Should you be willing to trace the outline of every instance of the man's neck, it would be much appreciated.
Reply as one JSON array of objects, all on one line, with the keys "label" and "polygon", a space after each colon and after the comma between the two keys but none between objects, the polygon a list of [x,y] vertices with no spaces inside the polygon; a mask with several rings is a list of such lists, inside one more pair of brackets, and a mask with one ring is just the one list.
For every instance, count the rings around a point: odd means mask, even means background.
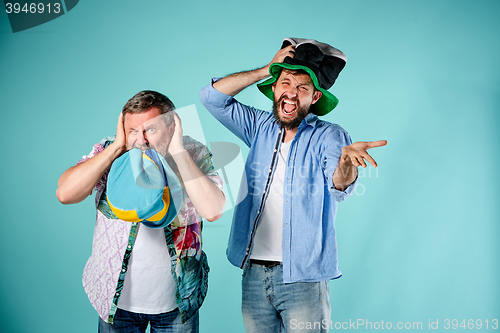
[{"label": "man's neck", "polygon": [[298,128],[290,129],[286,129],[285,127],[285,134],[283,140],[283,142],[288,142],[292,140],[295,136]]}]

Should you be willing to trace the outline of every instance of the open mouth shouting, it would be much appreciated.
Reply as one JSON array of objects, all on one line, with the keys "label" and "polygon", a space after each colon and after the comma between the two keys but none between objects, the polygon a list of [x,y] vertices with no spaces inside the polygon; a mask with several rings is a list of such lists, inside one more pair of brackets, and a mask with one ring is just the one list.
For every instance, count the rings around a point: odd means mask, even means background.
[{"label": "open mouth shouting", "polygon": [[298,109],[298,101],[293,99],[289,99],[284,97],[282,97],[280,101],[280,108],[281,110],[285,115],[290,116],[294,115]]},{"label": "open mouth shouting", "polygon": [[275,120],[281,125],[288,129],[292,129],[298,127],[309,111],[302,106],[297,98],[289,98],[282,95],[277,102],[276,99],[273,103],[273,112]]}]

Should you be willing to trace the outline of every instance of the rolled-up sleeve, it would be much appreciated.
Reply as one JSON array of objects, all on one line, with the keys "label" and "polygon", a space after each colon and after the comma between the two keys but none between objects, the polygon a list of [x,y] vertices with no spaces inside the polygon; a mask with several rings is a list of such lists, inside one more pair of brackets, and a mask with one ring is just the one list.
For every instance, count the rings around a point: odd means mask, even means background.
[{"label": "rolled-up sleeve", "polygon": [[[75,165],[78,165],[90,159],[100,153],[110,144],[115,141],[115,136],[109,136],[111,137],[106,137],[102,139],[99,143],[94,145],[92,151],[88,155],[84,155]],[[91,194],[93,194],[98,191],[102,191],[105,188],[110,167],[104,173],[96,184],[94,188],[92,189]]]},{"label": "rolled-up sleeve", "polygon": [[217,78],[213,78],[210,84],[203,88],[199,94],[201,102],[210,113],[221,123],[240,139],[248,146],[250,146],[254,138],[258,121],[260,117],[265,116],[267,117],[268,113],[240,103],[232,96],[224,94],[213,88],[213,83],[219,80]]}]

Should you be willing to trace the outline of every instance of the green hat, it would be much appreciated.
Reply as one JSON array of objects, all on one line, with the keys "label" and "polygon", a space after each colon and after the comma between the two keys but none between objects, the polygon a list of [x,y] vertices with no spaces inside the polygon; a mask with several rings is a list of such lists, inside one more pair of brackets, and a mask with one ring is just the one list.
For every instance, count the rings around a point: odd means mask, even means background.
[{"label": "green hat", "polygon": [[316,89],[322,92],[322,96],[315,104],[312,112],[319,116],[326,115],[336,107],[339,101],[333,94],[327,91],[333,85],[339,74],[346,64],[346,56],[339,50],[327,44],[310,39],[290,38],[285,38],[283,42],[282,48],[292,45],[295,45],[294,58],[287,56],[282,63],[275,63],[271,64],[269,71],[272,77],[258,85],[259,90],[272,101],[274,97],[271,84],[275,83],[283,68],[294,70],[303,70],[309,74]]}]

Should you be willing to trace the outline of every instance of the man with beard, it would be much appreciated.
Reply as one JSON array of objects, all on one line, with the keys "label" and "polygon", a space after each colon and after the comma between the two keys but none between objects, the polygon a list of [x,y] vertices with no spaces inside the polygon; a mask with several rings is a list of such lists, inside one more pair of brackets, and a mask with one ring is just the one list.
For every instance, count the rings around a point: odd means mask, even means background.
[{"label": "man with beard", "polygon": [[[243,183],[240,189],[240,202],[235,209],[227,252],[228,259],[234,265],[243,269],[242,290],[242,310],[246,332],[280,332],[283,327],[287,331],[327,332],[330,325],[330,313],[328,281],[342,276],[338,264],[335,222],[337,204],[352,194],[356,185],[358,166],[366,167],[366,161],[377,167],[376,163],[366,150],[385,145],[386,141],[352,143],[348,133],[338,125],[320,120],[317,116],[327,115],[338,103],[337,98],[328,91],[345,65],[346,57],[342,52],[326,44],[312,40],[286,38],[270,64],[255,70],[233,74],[221,79],[213,79],[211,84],[201,90],[200,97],[207,109],[225,126],[250,147],[245,169],[246,189]],[[273,101],[273,114],[238,103],[233,96],[249,86],[270,76],[271,78],[257,85],[261,92]]]},{"label": "man with beard", "polygon": [[[198,332],[198,312],[207,292],[208,265],[206,256],[202,249],[202,218],[212,222],[221,216],[225,200],[222,190],[222,180],[214,170],[210,152],[206,146],[183,134],[180,120],[174,110],[174,105],[166,96],[154,91],[141,91],[126,103],[119,117],[116,136],[104,138],[100,143],[95,145],[91,153],[65,172],[59,179],[57,197],[64,205],[81,202],[95,190],[97,211],[92,252],[83,272],[83,285],[89,299],[99,315],[99,332],[145,332],[149,323],[154,332]],[[138,148],[144,151],[143,157],[152,149],[165,158],[165,163],[181,182],[183,188],[177,215],[171,224],[154,229],[142,221],[128,222],[127,214],[119,214],[109,200],[114,189],[107,181],[111,166],[116,159],[132,148]],[[131,202],[137,196],[133,193],[118,193]],[[123,178],[127,173],[118,173],[118,183]],[[152,161],[148,156],[143,162]]]}]

